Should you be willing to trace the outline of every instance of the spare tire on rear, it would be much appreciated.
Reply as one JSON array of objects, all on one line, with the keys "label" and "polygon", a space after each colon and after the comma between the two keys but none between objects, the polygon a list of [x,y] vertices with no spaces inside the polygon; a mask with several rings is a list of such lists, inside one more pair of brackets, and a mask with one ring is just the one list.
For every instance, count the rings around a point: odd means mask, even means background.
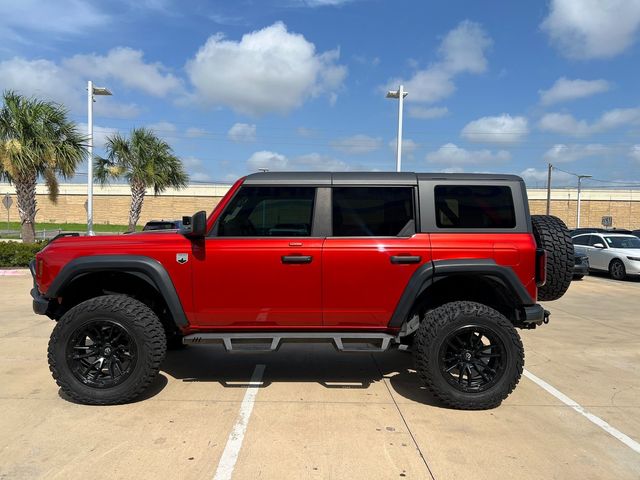
[{"label": "spare tire on rear", "polygon": [[544,249],[547,255],[546,272],[546,283],[538,289],[538,299],[544,301],[556,300],[563,296],[571,283],[574,264],[574,249],[569,232],[564,222],[555,216],[543,215],[534,215],[531,217],[534,236],[538,247]]}]

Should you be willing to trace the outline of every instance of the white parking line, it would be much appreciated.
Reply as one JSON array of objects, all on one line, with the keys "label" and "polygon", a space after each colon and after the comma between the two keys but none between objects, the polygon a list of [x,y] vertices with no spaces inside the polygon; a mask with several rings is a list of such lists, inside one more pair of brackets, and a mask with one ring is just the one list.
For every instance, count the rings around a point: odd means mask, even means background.
[{"label": "white parking line", "polygon": [[230,434],[216,471],[214,480],[230,480],[232,476],[242,444],[252,410],[259,387],[262,383],[262,379],[265,369],[265,365],[261,364],[255,366],[248,388],[245,393],[236,422]]},{"label": "white parking line", "polygon": [[532,373],[525,369],[523,373],[529,379],[568,406],[572,407],[576,411],[617,439],[636,452],[640,454],[640,444],[625,434],[621,432],[597,416],[592,414],[586,410],[576,402],[549,384]]}]

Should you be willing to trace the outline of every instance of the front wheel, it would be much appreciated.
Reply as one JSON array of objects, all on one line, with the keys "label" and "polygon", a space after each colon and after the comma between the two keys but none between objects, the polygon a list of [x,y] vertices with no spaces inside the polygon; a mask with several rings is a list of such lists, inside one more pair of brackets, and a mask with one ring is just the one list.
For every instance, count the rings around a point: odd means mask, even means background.
[{"label": "front wheel", "polygon": [[609,272],[611,277],[616,280],[624,280],[626,277],[626,269],[624,263],[618,259],[613,259],[609,266]]},{"label": "front wheel", "polygon": [[510,321],[494,309],[475,302],[460,301],[446,304],[431,311],[426,314],[416,334],[414,349],[414,357],[418,374],[429,390],[446,405],[453,408],[471,410],[495,408],[513,391],[521,376],[524,364],[524,350],[519,336]]},{"label": "front wheel", "polygon": [[154,312],[141,302],[122,295],[108,295],[90,299],[75,306],[62,316],[53,330],[48,347],[49,366],[54,378],[64,393],[77,402],[85,404],[104,405],[125,403],[134,399],[146,389],[157,374],[166,352],[166,340],[163,326]]}]

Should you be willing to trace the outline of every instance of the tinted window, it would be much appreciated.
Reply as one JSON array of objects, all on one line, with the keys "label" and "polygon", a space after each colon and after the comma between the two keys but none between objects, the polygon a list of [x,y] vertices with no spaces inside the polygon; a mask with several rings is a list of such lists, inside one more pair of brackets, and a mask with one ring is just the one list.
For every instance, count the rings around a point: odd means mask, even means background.
[{"label": "tinted window", "polygon": [[604,243],[603,239],[599,236],[595,235],[591,235],[589,239],[588,244],[589,246],[593,246],[597,243],[604,245]]},{"label": "tinted window", "polygon": [[248,237],[265,236],[307,236],[311,235],[311,229],[315,188],[311,187],[243,187],[234,198],[224,212],[218,226],[218,236],[244,236]]},{"label": "tinted window", "polygon": [[607,244],[610,248],[633,249],[640,249],[640,239],[634,236],[622,237],[611,236],[606,236],[605,239]]},{"label": "tinted window", "polygon": [[435,187],[435,197],[436,219],[437,226],[441,228],[512,228],[516,226],[515,212],[511,189],[506,186],[439,185]]},{"label": "tinted window", "polygon": [[401,234],[406,237],[415,233],[415,226],[413,208],[413,189],[409,187],[337,187],[332,189],[332,200],[333,236],[397,236]]},{"label": "tinted window", "polygon": [[583,235],[576,237],[572,238],[572,241],[574,245],[585,245],[585,246],[589,244],[589,241],[590,235]]}]

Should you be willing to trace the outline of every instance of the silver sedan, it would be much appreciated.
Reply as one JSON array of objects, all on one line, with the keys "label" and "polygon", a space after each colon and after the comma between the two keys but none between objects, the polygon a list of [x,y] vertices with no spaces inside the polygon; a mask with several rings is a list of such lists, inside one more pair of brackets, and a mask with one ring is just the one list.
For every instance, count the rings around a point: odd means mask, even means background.
[{"label": "silver sedan", "polygon": [[608,271],[613,279],[622,280],[628,275],[640,275],[640,238],[632,235],[622,234],[592,233],[579,234],[572,238],[576,252],[583,253],[589,257],[590,270]]}]

